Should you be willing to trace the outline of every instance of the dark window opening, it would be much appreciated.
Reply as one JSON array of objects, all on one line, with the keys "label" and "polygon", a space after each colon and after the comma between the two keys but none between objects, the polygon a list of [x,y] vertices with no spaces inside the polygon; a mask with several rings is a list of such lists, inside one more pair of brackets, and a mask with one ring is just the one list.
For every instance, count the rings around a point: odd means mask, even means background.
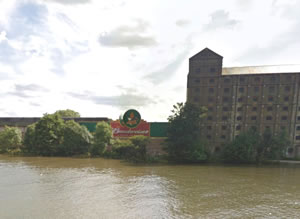
[{"label": "dark window opening", "polygon": [[300,116],[298,116],[297,118],[298,122],[300,120]]},{"label": "dark window opening", "polygon": [[215,150],[216,154],[218,152],[220,152],[220,147],[216,147]]},{"label": "dark window opening", "polygon": [[254,92],[257,92],[255,93],[259,92],[259,87],[255,86],[254,88]]},{"label": "dark window opening", "polygon": [[300,126],[297,126],[296,129],[298,132],[300,130]]},{"label": "dark window opening", "polygon": [[225,135],[221,135],[221,139],[226,139],[226,136]]},{"label": "dark window opening", "polygon": [[287,116],[283,116],[282,115],[281,120],[287,120]]},{"label": "dark window opening", "polygon": [[223,102],[228,102],[229,100],[229,98],[227,97],[223,97]]},{"label": "dark window opening", "polygon": [[210,72],[213,73],[217,70],[213,67],[211,69],[210,67]]},{"label": "dark window opening", "polygon": [[209,79],[209,83],[214,83],[214,79]]},{"label": "dark window opening", "polygon": [[243,82],[241,83],[245,82],[245,77],[240,77],[240,82]]},{"label": "dark window opening", "polygon": [[256,116],[252,116],[251,119],[252,120],[256,120],[258,118]]},{"label": "dark window opening", "polygon": [[214,98],[210,97],[208,97],[208,102],[210,102],[210,103],[214,101]]},{"label": "dark window opening", "polygon": [[290,155],[291,154],[294,152],[294,148],[290,147],[289,147],[287,151]]},{"label": "dark window opening", "polygon": [[211,139],[211,135],[207,135],[207,139]]},{"label": "dark window opening", "polygon": [[237,127],[236,125],[236,130],[241,130],[241,126],[239,124]]},{"label": "dark window opening", "polygon": [[285,98],[284,96],[284,101],[287,101],[285,102],[289,101],[289,97],[287,95]]},{"label": "dark window opening", "polygon": [[212,126],[207,126],[207,130],[212,130]]},{"label": "dark window opening", "polygon": [[196,83],[200,83],[200,80],[198,79],[195,80]]},{"label": "dark window opening", "polygon": [[224,93],[229,93],[230,89],[228,88],[224,88]]},{"label": "dark window opening", "polygon": [[214,88],[209,88],[209,93],[214,93]]},{"label": "dark window opening", "polygon": [[288,111],[288,106],[285,106],[281,109],[283,109],[283,111]]},{"label": "dark window opening", "polygon": [[296,140],[300,140],[300,136],[296,136]]},{"label": "dark window opening", "polygon": [[257,111],[257,107],[253,107],[252,110],[253,111]]},{"label": "dark window opening", "polygon": [[238,98],[238,102],[242,102],[243,101],[243,97],[239,97],[241,98]]},{"label": "dark window opening", "polygon": [[223,116],[222,119],[224,121],[225,121],[229,118],[227,116]]},{"label": "dark window opening", "polygon": [[222,126],[222,130],[226,130],[227,128],[227,126]]},{"label": "dark window opening", "polygon": [[275,91],[275,87],[274,86],[270,86],[272,87],[269,87],[269,92],[272,93]]},{"label": "dark window opening", "polygon": [[253,96],[253,101],[256,102],[258,101],[258,97],[256,95],[254,98]]},{"label": "dark window opening", "polygon": [[254,80],[256,82],[260,82],[260,78],[259,77],[255,77]]},{"label": "dark window opening", "polygon": [[239,116],[237,118],[238,121],[242,120],[242,118],[243,117]]},{"label": "dark window opening", "polygon": [[286,92],[290,92],[291,88],[290,86],[285,86],[285,90]]},{"label": "dark window opening", "polygon": [[195,88],[195,92],[200,92],[200,88]]},{"label": "dark window opening", "polygon": [[213,117],[212,116],[208,116],[207,119],[208,120],[213,120]]},{"label": "dark window opening", "polygon": [[268,116],[267,115],[266,120],[272,120],[272,116]]},{"label": "dark window opening", "polygon": [[239,90],[240,93],[243,93],[244,92],[244,88],[242,87],[240,87]]},{"label": "dark window opening", "polygon": [[198,67],[196,70],[196,73],[200,73],[201,71],[200,67],[199,69]]},{"label": "dark window opening", "polygon": [[268,97],[268,101],[271,102],[273,102],[274,98],[272,97]]},{"label": "dark window opening", "polygon": [[239,107],[238,106],[237,111],[239,111],[239,112],[243,110],[243,107]]},{"label": "dark window opening", "polygon": [[200,101],[199,100],[199,98],[197,97],[195,97],[193,98],[194,102]]},{"label": "dark window opening", "polygon": [[224,81],[224,83],[230,83],[230,79],[229,78],[225,78]]},{"label": "dark window opening", "polygon": [[267,111],[272,111],[273,109],[273,107],[269,106],[268,108],[267,106]]},{"label": "dark window opening", "polygon": [[228,111],[228,107],[223,107],[223,111]]},{"label": "dark window opening", "polygon": [[271,77],[271,82],[275,82],[276,81],[276,77],[274,76]]}]

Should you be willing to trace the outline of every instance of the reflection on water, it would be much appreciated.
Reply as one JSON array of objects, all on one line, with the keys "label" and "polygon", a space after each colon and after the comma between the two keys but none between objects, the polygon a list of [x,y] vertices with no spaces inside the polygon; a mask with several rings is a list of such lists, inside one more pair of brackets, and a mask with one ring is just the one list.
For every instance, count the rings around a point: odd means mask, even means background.
[{"label": "reflection on water", "polygon": [[17,158],[0,156],[0,218],[299,218],[300,212],[300,167],[250,167],[170,165],[156,165],[140,166],[132,165],[115,160],[97,159],[43,158]]}]

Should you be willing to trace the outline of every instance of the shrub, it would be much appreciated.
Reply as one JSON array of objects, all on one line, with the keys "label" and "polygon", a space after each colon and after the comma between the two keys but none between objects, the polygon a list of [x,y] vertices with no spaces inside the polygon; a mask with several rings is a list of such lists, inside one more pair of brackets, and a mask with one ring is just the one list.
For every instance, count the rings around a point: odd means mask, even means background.
[{"label": "shrub", "polygon": [[97,123],[96,128],[94,135],[94,142],[91,149],[91,153],[94,157],[95,156],[103,154],[105,148],[110,144],[112,137],[112,129],[110,125],[106,122],[102,122],[104,121]]},{"label": "shrub", "polygon": [[5,129],[0,132],[0,152],[7,152],[10,150],[12,150],[17,149],[21,147],[22,139],[22,135],[21,131],[18,128],[14,127],[10,127],[6,126],[3,128]]},{"label": "shrub", "polygon": [[24,151],[28,153],[34,153],[36,144],[35,133],[35,129],[36,123],[35,123],[28,126],[27,126],[25,134],[23,139]]},{"label": "shrub", "polygon": [[86,154],[89,150],[89,146],[91,145],[93,136],[89,132],[86,127],[80,125],[74,121],[70,120],[65,123],[63,134],[64,138],[63,143],[63,147],[64,155],[71,156],[75,155]]}]

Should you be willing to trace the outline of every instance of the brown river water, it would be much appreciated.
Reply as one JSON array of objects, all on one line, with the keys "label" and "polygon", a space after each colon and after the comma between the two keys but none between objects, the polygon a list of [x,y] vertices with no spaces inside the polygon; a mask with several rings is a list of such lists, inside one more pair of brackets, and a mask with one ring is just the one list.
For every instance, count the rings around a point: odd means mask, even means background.
[{"label": "brown river water", "polygon": [[261,167],[251,166],[187,165],[133,165],[118,160],[98,159],[48,158],[11,157],[0,155],[0,218],[136,218],[300,218],[300,166],[289,165],[281,166],[265,166]]}]

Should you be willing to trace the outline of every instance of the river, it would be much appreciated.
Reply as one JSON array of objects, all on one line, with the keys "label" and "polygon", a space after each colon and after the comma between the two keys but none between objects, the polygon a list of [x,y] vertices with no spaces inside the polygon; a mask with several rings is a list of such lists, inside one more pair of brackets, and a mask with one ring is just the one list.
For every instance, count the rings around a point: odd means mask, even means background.
[{"label": "river", "polygon": [[133,165],[118,160],[98,159],[48,158],[11,157],[0,155],[0,218],[137,218],[252,218],[300,218],[300,166],[266,166],[262,167],[248,166],[188,165]]}]

